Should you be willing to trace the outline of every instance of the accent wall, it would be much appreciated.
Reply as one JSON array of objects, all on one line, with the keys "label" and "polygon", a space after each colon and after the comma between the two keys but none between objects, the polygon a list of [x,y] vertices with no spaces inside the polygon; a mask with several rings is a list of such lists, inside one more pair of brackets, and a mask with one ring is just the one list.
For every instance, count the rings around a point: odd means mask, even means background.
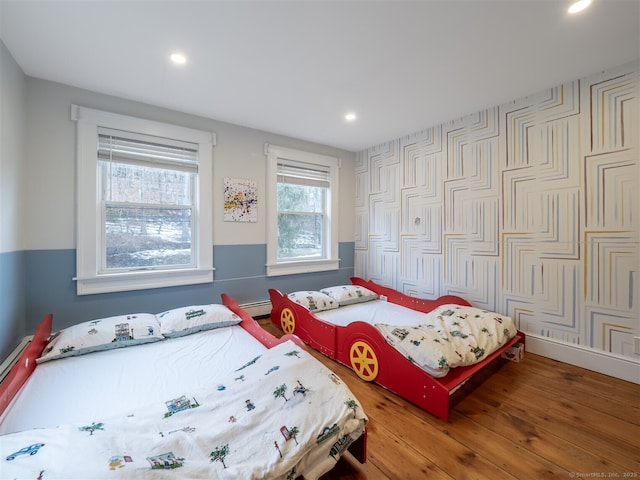
[{"label": "accent wall", "polygon": [[474,305],[512,316],[521,330],[528,334],[528,350],[638,382],[640,357],[633,349],[634,337],[640,336],[640,238],[639,81],[637,61],[460,118],[359,152],[356,161],[356,200],[355,273],[414,296],[431,298],[452,293],[467,298]]}]

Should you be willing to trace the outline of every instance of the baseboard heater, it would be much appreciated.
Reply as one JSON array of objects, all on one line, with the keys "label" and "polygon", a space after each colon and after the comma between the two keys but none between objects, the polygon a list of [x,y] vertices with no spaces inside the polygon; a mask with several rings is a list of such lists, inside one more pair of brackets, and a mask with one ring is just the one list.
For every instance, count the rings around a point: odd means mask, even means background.
[{"label": "baseboard heater", "polygon": [[17,361],[19,357],[26,348],[32,339],[34,335],[30,335],[23,338],[21,342],[16,347],[5,359],[0,366],[0,382],[1,384],[9,373],[12,367]]},{"label": "baseboard heater", "polygon": [[238,305],[253,318],[257,318],[269,316],[271,311],[272,306],[270,300],[248,303]]}]

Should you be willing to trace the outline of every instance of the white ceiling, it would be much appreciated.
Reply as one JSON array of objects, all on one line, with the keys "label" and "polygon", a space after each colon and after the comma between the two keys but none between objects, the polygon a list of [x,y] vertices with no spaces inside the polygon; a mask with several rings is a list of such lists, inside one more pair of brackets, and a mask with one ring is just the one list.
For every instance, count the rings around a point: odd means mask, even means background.
[{"label": "white ceiling", "polygon": [[[595,0],[589,9],[575,16],[567,15],[568,0],[314,1],[191,1],[0,0],[0,38],[27,75],[227,122],[356,151],[573,80],[640,58],[640,0]],[[167,56],[177,50],[188,56],[188,63],[176,68]],[[344,113],[357,112],[358,121],[345,122]]]}]

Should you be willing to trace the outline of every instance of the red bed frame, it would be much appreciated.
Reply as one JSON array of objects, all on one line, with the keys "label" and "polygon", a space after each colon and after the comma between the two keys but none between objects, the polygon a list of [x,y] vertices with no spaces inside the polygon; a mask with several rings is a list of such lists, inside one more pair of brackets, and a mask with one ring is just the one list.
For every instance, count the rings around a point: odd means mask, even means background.
[{"label": "red bed frame", "polygon": [[[293,301],[276,289],[268,289],[272,306],[271,321],[282,328],[286,334],[295,334],[313,348],[327,356],[353,369],[356,374],[365,381],[373,381],[442,419],[448,419],[450,404],[450,396],[479,371],[516,343],[525,343],[525,334],[519,331],[511,340],[477,364],[451,369],[447,375],[441,378],[434,378],[408,360],[386,341],[382,335],[374,326],[356,319],[347,326],[338,326],[320,319],[305,307]],[[384,297],[390,302],[421,312],[429,312],[440,305],[451,303],[470,306],[468,302],[457,296],[447,295],[434,300],[426,300],[407,296],[396,290],[353,276],[350,282],[367,288]]]},{"label": "red bed frame", "polygon": [[[13,366],[5,379],[0,385],[0,416],[37,366],[36,361],[46,346],[52,330],[53,314],[47,314],[37,328],[33,338]],[[306,346],[297,336],[290,334],[277,338],[266,331],[246,312],[242,309],[232,297],[224,293],[221,295],[222,303],[242,319],[240,325],[267,348],[271,348],[290,339],[306,351]],[[367,456],[367,430],[365,429],[362,435],[348,447],[348,451],[361,463],[365,463]]]}]

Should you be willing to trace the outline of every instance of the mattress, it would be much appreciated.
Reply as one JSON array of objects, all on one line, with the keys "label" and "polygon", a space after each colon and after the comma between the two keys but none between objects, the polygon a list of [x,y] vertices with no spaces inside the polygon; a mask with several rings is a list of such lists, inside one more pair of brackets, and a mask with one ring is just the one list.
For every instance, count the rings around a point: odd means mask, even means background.
[{"label": "mattress", "polygon": [[400,305],[383,300],[378,299],[365,302],[342,306],[338,308],[314,312],[317,317],[335,325],[343,326],[347,325],[355,320],[360,320],[375,326],[376,324],[381,323],[398,326],[408,326],[417,325],[425,321],[426,314],[415,310],[409,309]]},{"label": "mattress", "polygon": [[158,398],[176,398],[184,391],[198,390],[215,383],[216,379],[232,370],[237,363],[239,355],[256,356],[267,349],[240,326],[233,326],[153,343],[71,357],[40,364],[33,373],[30,379],[0,418],[0,435],[32,428],[46,428],[87,420],[87,415],[96,418],[123,414],[136,405],[145,405]]}]

